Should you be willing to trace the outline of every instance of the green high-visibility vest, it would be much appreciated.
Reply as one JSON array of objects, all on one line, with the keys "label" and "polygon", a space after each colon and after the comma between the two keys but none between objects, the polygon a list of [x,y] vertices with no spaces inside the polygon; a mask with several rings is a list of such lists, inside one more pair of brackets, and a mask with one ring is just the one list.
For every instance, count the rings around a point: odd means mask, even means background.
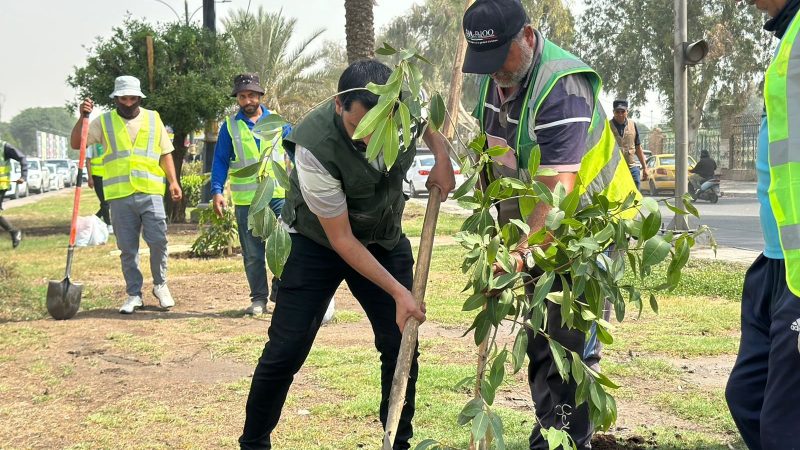
[{"label": "green high-visibility vest", "polygon": [[103,162],[104,150],[101,144],[96,144],[93,148],[93,155],[90,159],[91,169],[91,176],[104,177],[105,172]]},{"label": "green high-visibility vest", "polygon": [[778,226],[781,245],[785,260],[787,285],[793,294],[800,296],[800,45],[796,45],[800,28],[800,15],[796,15],[782,39],[777,53],[767,70],[765,76],[764,96],[767,116],[769,148],[770,184],[768,191],[771,207]]},{"label": "green high-visibility vest", "polygon": [[5,158],[5,147],[6,143],[0,139],[0,191],[4,191],[10,189],[11,183],[10,175],[11,169],[10,161]]},{"label": "green high-visibility vest", "polygon": [[160,144],[163,124],[157,112],[140,108],[140,112],[143,116],[142,123],[134,142],[132,143],[124,121],[115,110],[103,115],[101,121],[104,138],[107,144],[103,164],[105,173],[103,187],[105,198],[109,200],[123,198],[138,192],[153,195],[164,195],[166,187],[165,174],[159,164],[162,150]]},{"label": "green high-visibility vest", "polygon": [[[620,150],[617,146],[604,111],[599,101],[602,84],[601,79],[597,73],[575,56],[544,38],[541,59],[534,69],[532,82],[529,83],[521,111],[515,146],[517,161],[518,178],[524,179],[521,172],[526,169],[532,150],[540,146],[529,133],[529,121],[536,116],[541,105],[559,79],[572,74],[583,73],[590,81],[593,89],[595,105],[586,143],[586,152],[581,161],[575,186],[582,197],[582,203],[586,204],[594,193],[602,193],[611,201],[621,202],[633,192],[641,200],[641,196],[636,188],[627,164],[621,164],[623,160]],[[476,111],[481,128],[481,132],[485,132],[484,115],[485,105],[491,78],[487,75],[482,82],[480,98]],[[620,215],[624,218],[632,218],[638,212],[634,209],[628,209]]]},{"label": "green high-visibility vest", "polygon": [[[234,172],[258,162],[263,152],[271,149],[273,160],[285,169],[285,152],[279,138],[277,144],[273,147],[272,143],[261,139],[257,145],[253,134],[244,121],[236,119],[236,113],[226,118],[225,124],[232,140],[235,159],[231,163],[229,169],[231,196],[234,205],[251,205],[259,184],[257,175],[246,177],[235,176]],[[285,189],[276,182],[273,193],[272,199],[285,199]],[[268,176],[274,179],[274,171],[269,163],[266,171]]]}]

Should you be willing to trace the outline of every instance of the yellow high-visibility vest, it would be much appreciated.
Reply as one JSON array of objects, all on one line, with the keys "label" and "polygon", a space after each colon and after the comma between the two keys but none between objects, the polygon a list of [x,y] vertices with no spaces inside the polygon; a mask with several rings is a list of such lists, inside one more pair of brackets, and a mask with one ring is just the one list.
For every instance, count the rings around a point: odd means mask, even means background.
[{"label": "yellow high-visibility vest", "polygon": [[[245,177],[236,176],[233,172],[256,163],[260,160],[263,151],[271,149],[273,153],[272,157],[279,165],[285,169],[285,152],[280,142],[272,148],[272,143],[261,139],[257,145],[253,134],[244,121],[236,119],[236,113],[226,118],[225,124],[232,139],[235,160],[230,163],[229,172],[232,202],[236,205],[250,205],[254,198],[259,183],[256,175]],[[276,182],[272,198],[277,199],[285,199],[285,189]],[[274,173],[271,164],[267,166],[267,175],[274,179]]]}]

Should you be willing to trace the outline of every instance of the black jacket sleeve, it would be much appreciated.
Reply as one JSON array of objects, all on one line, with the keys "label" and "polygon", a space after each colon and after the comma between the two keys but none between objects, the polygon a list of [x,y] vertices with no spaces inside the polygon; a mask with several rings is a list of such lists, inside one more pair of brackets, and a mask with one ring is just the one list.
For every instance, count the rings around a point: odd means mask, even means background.
[{"label": "black jacket sleeve", "polygon": [[7,143],[5,143],[3,151],[6,160],[13,159],[19,162],[21,167],[21,176],[24,180],[28,180],[27,179],[28,166],[26,156],[19,150]]}]

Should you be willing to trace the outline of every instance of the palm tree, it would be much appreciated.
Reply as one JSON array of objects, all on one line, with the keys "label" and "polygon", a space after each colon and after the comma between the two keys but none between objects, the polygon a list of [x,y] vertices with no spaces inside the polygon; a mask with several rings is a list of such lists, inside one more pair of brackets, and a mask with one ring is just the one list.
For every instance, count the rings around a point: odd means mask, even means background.
[{"label": "palm tree", "polygon": [[233,38],[240,62],[248,71],[257,73],[265,90],[264,101],[270,109],[275,110],[288,119],[296,119],[304,112],[316,103],[324,98],[325,93],[319,89],[321,77],[325,76],[327,71],[317,63],[326,57],[325,49],[311,50],[310,45],[320,37],[324,30],[315,30],[290,51],[289,44],[295,30],[297,19],[284,17],[281,11],[269,14],[261,7],[254,13],[241,9],[233,12],[223,22],[226,30]]},{"label": "palm tree", "polygon": [[374,23],[373,8],[374,0],[345,0],[346,29],[347,55],[349,63],[362,59],[374,57]]}]

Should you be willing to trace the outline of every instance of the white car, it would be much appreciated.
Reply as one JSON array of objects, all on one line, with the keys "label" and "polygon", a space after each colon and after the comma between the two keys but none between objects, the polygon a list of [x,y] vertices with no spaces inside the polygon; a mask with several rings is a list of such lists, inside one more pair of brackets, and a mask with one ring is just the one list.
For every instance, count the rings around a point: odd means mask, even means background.
[{"label": "white car", "polygon": [[17,185],[16,181],[21,177],[21,165],[15,160],[10,160],[11,166],[10,179],[11,181],[9,189],[5,192],[5,196],[12,199],[25,197],[29,194],[27,181]]},{"label": "white car", "polygon": [[[404,191],[408,192],[410,197],[417,197],[428,192],[426,185],[427,180],[435,161],[434,157],[431,153],[423,152],[418,152],[413,162],[406,175],[406,182],[404,182]],[[465,181],[457,162],[451,160],[454,172],[456,187],[460,186]]]},{"label": "white car", "polygon": [[49,159],[45,162],[48,164],[54,165],[58,173],[62,176],[63,182],[65,186],[72,186],[76,184],[77,176],[77,166],[74,166],[70,160],[66,159]]},{"label": "white car", "polygon": [[49,185],[48,180],[49,182],[48,176],[45,175],[47,171],[40,158],[32,157],[27,157],[28,169],[28,176],[27,180],[29,191],[32,193],[41,193],[46,192]]},{"label": "white car", "polygon": [[48,191],[53,190],[59,190],[64,188],[64,178],[62,174],[58,172],[57,166],[48,162],[45,165],[49,175]]}]

